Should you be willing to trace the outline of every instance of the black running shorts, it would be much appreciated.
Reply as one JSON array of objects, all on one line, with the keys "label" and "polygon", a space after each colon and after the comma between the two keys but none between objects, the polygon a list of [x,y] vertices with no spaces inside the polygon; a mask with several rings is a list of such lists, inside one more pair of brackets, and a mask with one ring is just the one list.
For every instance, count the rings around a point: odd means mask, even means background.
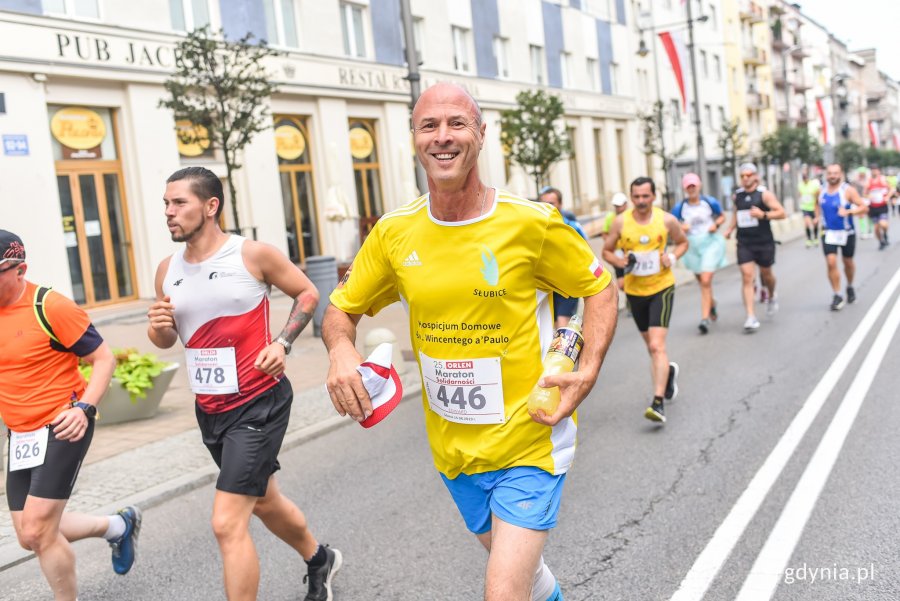
[{"label": "black running shorts", "polygon": [[837,254],[839,248],[842,257],[848,259],[853,257],[855,253],[855,244],[856,238],[854,233],[847,236],[847,243],[843,246],[825,244],[823,235],[822,240],[822,244],[823,252],[826,256],[830,254]]},{"label": "black running shorts", "polygon": [[887,204],[880,206],[869,206],[868,211],[868,215],[874,224],[879,221],[888,221],[889,213],[889,206]]},{"label": "black running shorts", "polygon": [[671,286],[650,296],[638,296],[626,294],[634,320],[640,332],[645,332],[651,327],[659,327],[668,328],[671,316],[674,299],[675,286]]},{"label": "black running shorts", "polygon": [[[9,472],[9,462],[6,466],[7,470],[6,487],[8,507],[10,511],[23,511],[27,496],[57,500],[66,500],[70,497],[84,458],[90,446],[94,430],[94,420],[90,419],[84,436],[78,441],[72,442],[56,439],[51,425],[44,464],[37,467]],[[9,452],[9,438],[6,451]]]},{"label": "black running shorts", "polygon": [[737,260],[738,264],[742,264],[752,262],[763,268],[771,267],[775,262],[775,242],[770,243],[754,244],[747,244],[737,243]]},{"label": "black running shorts", "polygon": [[220,470],[216,488],[225,492],[258,497],[265,496],[269,479],[280,467],[277,457],[288,426],[293,395],[291,384],[285,376],[279,383],[252,400],[231,410],[215,414],[206,414],[197,405],[196,414],[203,441]]}]

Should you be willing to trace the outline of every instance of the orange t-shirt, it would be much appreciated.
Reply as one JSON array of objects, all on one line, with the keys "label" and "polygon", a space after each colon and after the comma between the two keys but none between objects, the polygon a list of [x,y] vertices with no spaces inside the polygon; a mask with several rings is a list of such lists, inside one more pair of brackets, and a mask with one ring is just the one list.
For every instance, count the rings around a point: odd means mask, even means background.
[{"label": "orange t-shirt", "polygon": [[[33,306],[36,285],[26,281],[26,288],[21,298],[12,305],[0,308],[0,405],[0,414],[11,431],[28,432],[49,424],[71,401],[81,397],[87,384],[77,369],[78,357],[73,353],[54,350],[51,346],[51,340],[39,325]],[[90,325],[90,317],[71,300],[56,292],[51,292],[44,297],[45,313],[58,339],[67,349],[80,340]]]}]

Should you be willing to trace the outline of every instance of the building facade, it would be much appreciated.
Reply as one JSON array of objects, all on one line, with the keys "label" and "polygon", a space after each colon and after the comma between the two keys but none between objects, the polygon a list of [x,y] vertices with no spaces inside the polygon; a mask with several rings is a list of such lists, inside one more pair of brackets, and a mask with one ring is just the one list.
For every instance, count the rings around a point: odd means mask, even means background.
[{"label": "building facade", "polygon": [[[165,94],[163,83],[174,67],[174,46],[185,32],[207,24],[234,40],[249,32],[285,53],[266,65],[279,90],[269,101],[274,126],[256,136],[242,155],[242,168],[236,173],[237,207],[244,234],[277,245],[301,266],[309,255],[330,255],[349,262],[378,216],[416,197],[409,115],[409,94],[398,0],[146,0],[0,0],[0,127],[5,151],[0,158],[0,197],[4,228],[18,232],[27,243],[32,278],[52,284],[88,308],[152,297],[155,265],[175,248],[165,226],[162,197],[167,176],[183,166],[204,165],[224,178],[226,169],[219,150],[180,144],[173,115],[158,104]],[[634,46],[625,0],[464,0],[411,0],[424,87],[441,79],[463,84],[481,104],[489,128],[479,167],[486,182],[534,197],[533,182],[504,158],[499,129],[500,111],[514,106],[517,92],[541,87],[561,96],[566,108],[565,124],[573,142],[573,156],[554,167],[550,182],[564,191],[566,207],[584,213],[603,209],[610,196],[643,171],[629,54],[618,50]],[[226,191],[224,226],[231,229],[231,201]]]}]

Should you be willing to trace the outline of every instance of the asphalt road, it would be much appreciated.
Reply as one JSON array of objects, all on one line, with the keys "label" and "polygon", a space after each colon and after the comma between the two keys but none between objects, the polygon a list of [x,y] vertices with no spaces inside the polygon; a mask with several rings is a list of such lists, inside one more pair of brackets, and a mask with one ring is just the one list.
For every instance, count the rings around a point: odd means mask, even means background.
[{"label": "asphalt road", "polygon": [[[633,323],[623,316],[599,382],[580,410],[577,461],[567,480],[559,526],[551,536],[544,557],[561,581],[566,600],[661,600],[673,598],[688,574],[706,574],[707,587],[692,596],[683,590],[680,599],[732,600],[745,587],[768,583],[774,600],[890,600],[900,598],[900,560],[896,551],[900,521],[896,500],[900,494],[897,393],[900,341],[885,322],[900,297],[895,291],[881,300],[884,307],[856,351],[837,366],[833,364],[900,265],[900,245],[878,253],[873,241],[861,241],[858,250],[857,303],[832,314],[821,249],[806,250],[800,241],[780,247],[776,273],[779,279],[780,313],[763,321],[758,334],[744,335],[738,271],[732,266],[715,276],[720,318],[707,337],[698,335],[699,295],[695,285],[679,287],[669,338],[670,357],[681,365],[680,396],[667,407],[668,425],[658,429],[641,416],[650,398],[649,361]],[[352,424],[282,454],[281,488],[306,511],[317,536],[344,551],[345,567],[336,578],[336,600],[480,600],[486,554],[466,530],[430,461],[419,402],[406,402],[382,425],[367,431]],[[80,600],[223,600],[217,547],[208,525],[213,489],[206,486],[146,512],[138,565],[128,577],[114,576],[102,541],[78,542]],[[273,601],[303,599],[305,567],[295,555],[255,523],[254,532],[263,568],[260,599]],[[822,397],[823,403],[778,469],[768,471],[772,487],[745,491],[783,437],[822,379],[841,367],[844,373]],[[0,598],[26,601],[50,598],[35,560],[0,573]],[[729,527],[734,505],[749,495],[759,500],[740,528]],[[771,596],[745,588],[743,599],[761,601]],[[700,556],[719,530],[716,549]],[[846,409],[860,400],[858,414]]]}]

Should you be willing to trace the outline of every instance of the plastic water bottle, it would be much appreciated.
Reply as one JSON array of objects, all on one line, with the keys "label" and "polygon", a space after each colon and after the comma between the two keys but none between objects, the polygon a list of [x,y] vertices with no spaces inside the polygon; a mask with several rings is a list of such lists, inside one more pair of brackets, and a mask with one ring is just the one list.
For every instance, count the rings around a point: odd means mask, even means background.
[{"label": "plastic water bottle", "polygon": [[[582,316],[577,314],[572,317],[567,326],[558,329],[546,355],[543,361],[543,376],[572,372],[584,343],[582,332]],[[560,399],[560,392],[558,387],[543,388],[536,383],[528,398],[527,405],[528,411],[533,413],[541,409],[548,415],[552,415],[557,409]]]}]

